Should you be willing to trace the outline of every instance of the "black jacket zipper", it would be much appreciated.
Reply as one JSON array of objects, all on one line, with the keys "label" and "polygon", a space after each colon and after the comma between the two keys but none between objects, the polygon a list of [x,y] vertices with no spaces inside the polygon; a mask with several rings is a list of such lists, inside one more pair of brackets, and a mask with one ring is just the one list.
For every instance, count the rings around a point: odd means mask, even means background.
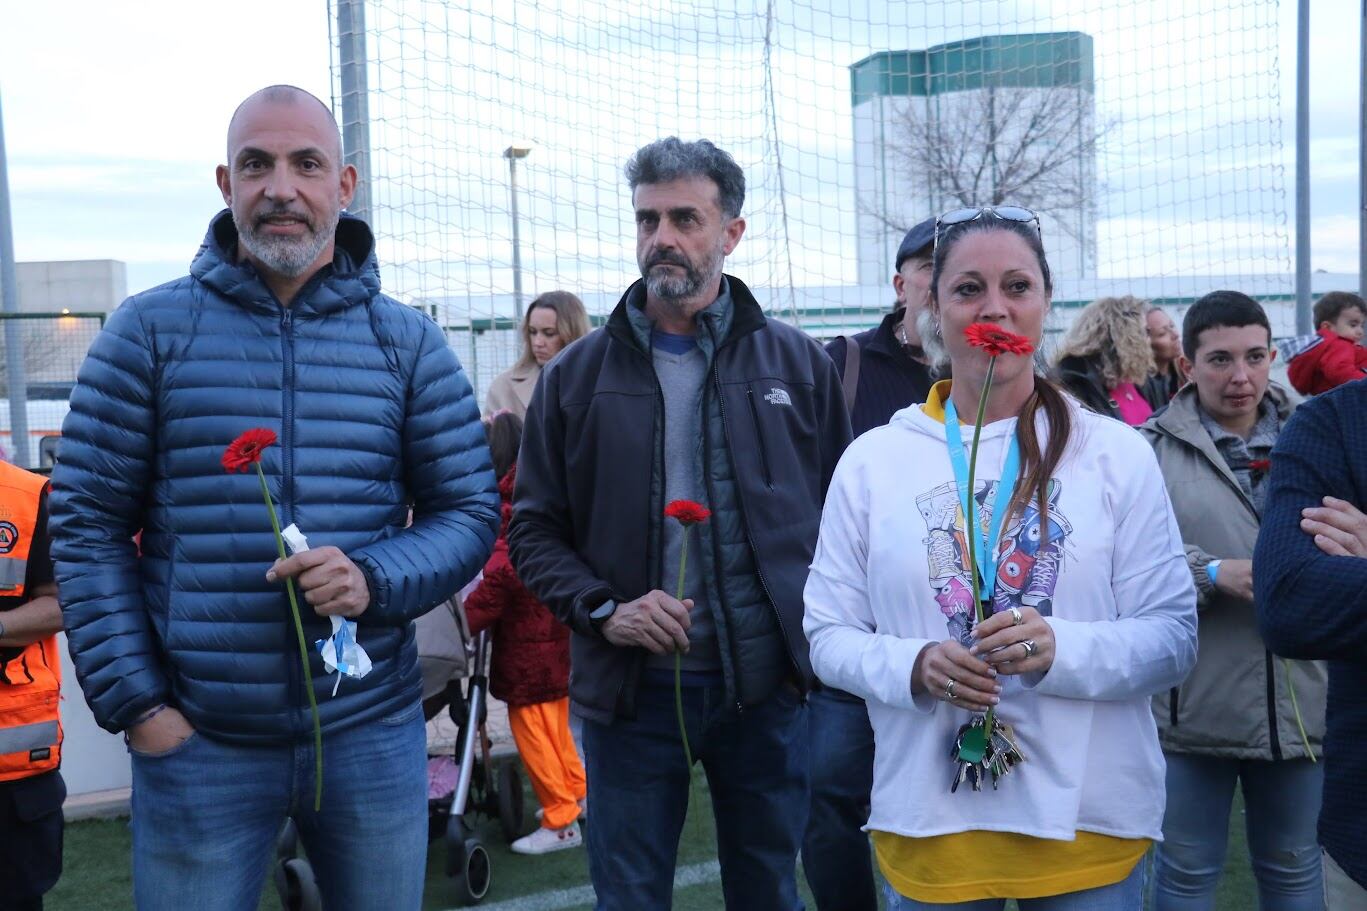
[{"label": "black jacket zipper", "polygon": [[[737,498],[742,526],[755,564],[756,573],[763,592],[775,616],[792,669],[800,680],[800,665],[793,651],[783,618],[772,595],[763,571],[759,554],[754,542],[745,513],[741,479],[736,472]],[[720,348],[714,357],[713,374],[724,437],[729,450],[732,437],[727,428],[726,411],[719,367]],[[737,708],[741,708],[738,681],[736,691]]]}]

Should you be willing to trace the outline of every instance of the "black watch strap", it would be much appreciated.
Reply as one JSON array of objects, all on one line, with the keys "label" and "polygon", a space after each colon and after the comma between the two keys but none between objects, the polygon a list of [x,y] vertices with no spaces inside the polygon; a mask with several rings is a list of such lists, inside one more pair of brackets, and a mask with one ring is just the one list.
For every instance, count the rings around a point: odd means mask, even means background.
[{"label": "black watch strap", "polygon": [[595,631],[601,635],[602,626],[615,612],[617,608],[617,603],[613,599],[609,599],[590,610],[588,615],[590,623]]}]

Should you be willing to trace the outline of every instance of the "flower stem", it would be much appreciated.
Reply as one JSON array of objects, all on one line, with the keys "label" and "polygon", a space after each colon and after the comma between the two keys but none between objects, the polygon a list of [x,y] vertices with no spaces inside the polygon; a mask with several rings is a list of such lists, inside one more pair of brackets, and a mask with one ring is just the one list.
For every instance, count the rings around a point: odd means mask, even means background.
[{"label": "flower stem", "polygon": [[[986,406],[995,371],[996,357],[990,357],[988,369],[980,395],[969,459],[967,502],[969,515],[965,517],[969,551],[969,564],[972,596],[975,610],[975,627],[985,619],[981,595],[981,584],[976,556],[976,547],[980,536],[976,527],[979,513],[975,493],[976,464],[978,455],[981,432],[984,421]],[[995,711],[990,707],[986,713],[985,728],[989,741]],[[983,545],[991,547],[991,541]]]},{"label": "flower stem", "polygon": [[[691,779],[693,764],[686,728],[682,704],[681,667],[681,651],[676,649],[674,659],[675,693],[676,713],[688,771]],[[683,535],[679,575],[676,589],[676,600],[682,602],[684,593],[689,531],[690,527],[684,523],[682,527]]]},{"label": "flower stem", "polygon": [[[315,813],[321,811],[323,750],[320,717],[313,685],[306,641],[294,586],[292,579],[286,578],[286,584],[294,628],[296,633],[303,673],[303,679],[312,715],[315,752],[315,784],[314,807]],[[260,463],[255,465],[274,534],[279,558],[284,561],[287,557],[278,519]]]}]

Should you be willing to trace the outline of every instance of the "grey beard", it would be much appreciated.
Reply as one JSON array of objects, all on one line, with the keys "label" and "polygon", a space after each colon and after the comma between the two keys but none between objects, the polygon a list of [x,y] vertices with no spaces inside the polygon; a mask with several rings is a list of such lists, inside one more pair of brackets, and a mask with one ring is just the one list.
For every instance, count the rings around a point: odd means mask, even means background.
[{"label": "grey beard", "polygon": [[242,247],[269,270],[288,278],[297,278],[310,267],[333,238],[340,218],[340,209],[331,214],[329,221],[321,225],[313,233],[297,239],[257,234],[253,224],[244,224],[234,219]]},{"label": "grey beard", "polygon": [[684,265],[684,274],[680,276],[655,273],[648,269],[643,272],[648,291],[654,296],[662,301],[672,302],[688,300],[697,296],[714,275],[719,272],[723,256],[719,247],[699,268]]},{"label": "grey beard", "polygon": [[647,288],[652,295],[664,301],[674,301],[685,300],[696,295],[703,285],[703,277],[689,267],[683,275],[679,276],[668,274],[649,273],[646,277]]}]

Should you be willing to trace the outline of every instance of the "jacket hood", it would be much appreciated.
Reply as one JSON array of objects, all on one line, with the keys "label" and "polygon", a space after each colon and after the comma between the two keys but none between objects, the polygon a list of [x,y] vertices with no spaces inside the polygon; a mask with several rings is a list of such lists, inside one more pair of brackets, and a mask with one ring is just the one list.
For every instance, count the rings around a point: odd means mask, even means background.
[{"label": "jacket hood", "polygon": [[[290,307],[299,314],[321,315],[366,302],[379,293],[380,286],[373,234],[363,220],[342,212],[336,229],[334,260],[310,279]],[[281,306],[251,263],[238,260],[238,232],[229,209],[224,209],[213,218],[204,240],[191,265],[191,276],[245,308],[264,312],[277,312]]]},{"label": "jacket hood", "polygon": [[1314,334],[1298,336],[1284,340],[1278,344],[1279,353],[1288,361],[1314,348],[1333,335],[1328,329]]}]

